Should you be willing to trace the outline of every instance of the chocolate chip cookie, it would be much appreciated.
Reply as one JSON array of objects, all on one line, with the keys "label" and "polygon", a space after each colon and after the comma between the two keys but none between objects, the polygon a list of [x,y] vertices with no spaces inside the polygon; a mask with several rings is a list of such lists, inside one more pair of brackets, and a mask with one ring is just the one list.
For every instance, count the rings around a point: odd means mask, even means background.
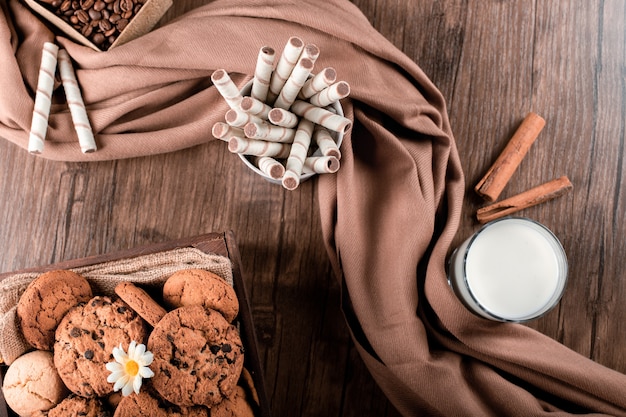
[{"label": "chocolate chip cookie", "polygon": [[65,314],[73,307],[92,298],[92,290],[87,280],[78,274],[68,270],[56,270],[42,274],[32,281],[21,296],[17,306],[17,314],[22,332],[28,343],[37,349],[44,350],[53,350],[55,330]]},{"label": "chocolate chip cookie", "polygon": [[113,392],[113,384],[107,382],[107,378],[110,373],[105,367],[106,363],[113,360],[112,352],[114,347],[121,345],[126,351],[132,339],[139,343],[145,343],[148,334],[147,325],[128,305],[121,300],[103,296],[96,296],[86,303],[73,308],[65,316],[57,328],[54,349],[54,362],[64,383],[74,393],[84,397],[105,396]]},{"label": "chocolate chip cookie", "polygon": [[209,417],[209,410],[203,406],[185,407],[180,407],[166,403],[161,399],[154,395],[146,391],[142,391],[138,394],[132,394],[122,399],[117,407],[113,417]]},{"label": "chocolate chip cookie", "polygon": [[214,406],[230,395],[235,388],[243,367],[244,358],[242,342],[237,328],[229,323],[219,312],[197,305],[178,308],[168,313],[155,327],[148,340],[148,349],[155,355],[151,368],[155,374],[151,381],[152,385],[165,400],[180,406],[204,405],[208,407]]},{"label": "chocolate chip cookie", "polygon": [[64,417],[71,416],[94,417],[110,417],[111,413],[106,408],[104,404],[97,398],[86,398],[74,395],[70,395],[55,407],[48,411],[47,417]]},{"label": "chocolate chip cookie", "polygon": [[154,327],[162,318],[166,314],[166,310],[157,303],[146,291],[130,282],[120,282],[115,288],[115,293],[134,310],[147,322]]},{"label": "chocolate chip cookie", "polygon": [[188,269],[179,271],[170,276],[163,286],[163,298],[166,304],[173,308],[191,305],[200,305],[218,311],[223,314],[227,321],[232,322],[238,314],[239,308],[239,303],[234,288],[227,282],[216,274],[205,270],[197,269]]}]

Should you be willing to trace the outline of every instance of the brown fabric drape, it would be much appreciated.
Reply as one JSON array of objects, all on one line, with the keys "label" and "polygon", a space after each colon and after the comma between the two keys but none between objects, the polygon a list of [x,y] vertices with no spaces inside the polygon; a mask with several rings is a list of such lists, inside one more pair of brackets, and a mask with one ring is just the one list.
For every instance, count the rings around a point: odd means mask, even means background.
[{"label": "brown fabric drape", "polygon": [[[351,86],[351,98],[343,103],[348,117],[354,118],[354,126],[343,142],[342,167],[336,175],[319,177],[320,207],[325,243],[343,290],[343,308],[356,345],[373,376],[396,407],[406,416],[511,416],[566,415],[576,413],[626,415],[626,376],[588,360],[549,338],[522,325],[493,323],[473,316],[457,300],[446,283],[445,257],[458,226],[464,190],[463,176],[443,97],[418,66],[376,32],[357,8],[347,1],[218,0],[195,10],[145,36],[105,53],[98,53],[59,36],[55,41],[72,56],[100,150],[87,156],[80,152],[67,107],[61,100],[53,106],[43,158],[80,161],[133,157],[178,150],[211,140],[210,127],[226,112],[226,105],[209,80],[214,69],[225,68],[240,86],[253,75],[256,54],[263,44],[280,49],[293,34],[320,47],[322,53],[315,67],[333,66]],[[42,44],[55,38],[18,0],[3,0],[0,21],[0,136],[26,149]]]}]

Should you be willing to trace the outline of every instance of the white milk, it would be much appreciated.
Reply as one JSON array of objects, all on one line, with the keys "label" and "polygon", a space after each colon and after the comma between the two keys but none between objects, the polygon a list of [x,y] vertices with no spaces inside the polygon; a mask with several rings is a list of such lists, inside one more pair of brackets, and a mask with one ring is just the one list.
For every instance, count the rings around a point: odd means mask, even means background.
[{"label": "white milk", "polygon": [[545,227],[531,220],[523,218],[505,218],[487,224],[460,246],[450,258],[449,282],[459,297],[469,309],[486,318],[504,321],[524,321],[539,317],[553,307],[561,297],[565,284],[567,272],[567,263],[565,253],[558,239]]}]

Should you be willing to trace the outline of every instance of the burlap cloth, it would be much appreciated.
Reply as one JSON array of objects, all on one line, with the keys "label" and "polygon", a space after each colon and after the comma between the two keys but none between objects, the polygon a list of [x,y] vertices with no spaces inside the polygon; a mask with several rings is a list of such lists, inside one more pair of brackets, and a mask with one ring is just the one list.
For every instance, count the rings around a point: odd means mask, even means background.
[{"label": "burlap cloth", "polygon": [[[65,103],[53,106],[44,158],[69,161],[123,158],[177,150],[211,140],[210,127],[225,114],[226,105],[210,82],[210,73],[224,67],[240,87],[252,76],[259,47],[267,44],[280,50],[292,34],[318,46],[322,52],[315,68],[334,66],[340,78],[351,83],[351,98],[343,103],[347,117],[354,119],[354,126],[342,143],[342,167],[336,175],[319,177],[318,186],[322,226],[329,256],[342,286],[343,310],[357,347],[368,368],[389,399],[403,415],[438,416],[530,416],[595,412],[610,415],[626,415],[626,376],[602,366],[523,325],[493,323],[468,313],[450,290],[445,276],[445,258],[458,226],[465,184],[443,97],[416,64],[374,30],[359,10],[348,1],[216,0],[136,40],[105,53],[94,52],[60,37],[55,42],[66,48],[78,67],[78,76],[100,150],[86,156],[80,152]],[[26,149],[42,42],[55,40],[52,34],[16,0],[2,1],[3,16],[0,25],[0,59],[4,70],[0,81],[0,136]]]},{"label": "burlap cloth", "polygon": [[[144,287],[155,287],[162,286],[170,275],[179,270],[196,268],[210,271],[218,275],[233,286],[233,281],[231,261],[227,258],[216,254],[207,254],[194,248],[180,248],[141,256],[72,269],[77,273],[83,276],[89,281],[94,294],[113,296],[115,287],[119,282],[128,281],[140,284]],[[23,273],[10,276],[0,281],[0,356],[6,364],[10,364],[19,356],[31,348],[21,334],[16,314],[18,300],[31,281],[37,277],[40,273]]]}]

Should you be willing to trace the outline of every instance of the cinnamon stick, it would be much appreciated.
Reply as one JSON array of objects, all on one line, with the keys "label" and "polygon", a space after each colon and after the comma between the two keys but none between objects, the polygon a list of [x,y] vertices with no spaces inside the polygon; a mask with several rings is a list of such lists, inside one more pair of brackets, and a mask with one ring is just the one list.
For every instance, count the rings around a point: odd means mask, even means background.
[{"label": "cinnamon stick", "polygon": [[553,199],[561,196],[573,189],[573,186],[566,176],[561,177],[545,183],[514,196],[493,204],[484,207],[478,210],[476,215],[479,222],[484,223],[497,219]]},{"label": "cinnamon stick", "polygon": [[545,120],[540,116],[531,112],[524,119],[504,149],[488,171],[475,187],[475,191],[484,198],[489,201],[495,201],[502,191],[545,125]]}]

